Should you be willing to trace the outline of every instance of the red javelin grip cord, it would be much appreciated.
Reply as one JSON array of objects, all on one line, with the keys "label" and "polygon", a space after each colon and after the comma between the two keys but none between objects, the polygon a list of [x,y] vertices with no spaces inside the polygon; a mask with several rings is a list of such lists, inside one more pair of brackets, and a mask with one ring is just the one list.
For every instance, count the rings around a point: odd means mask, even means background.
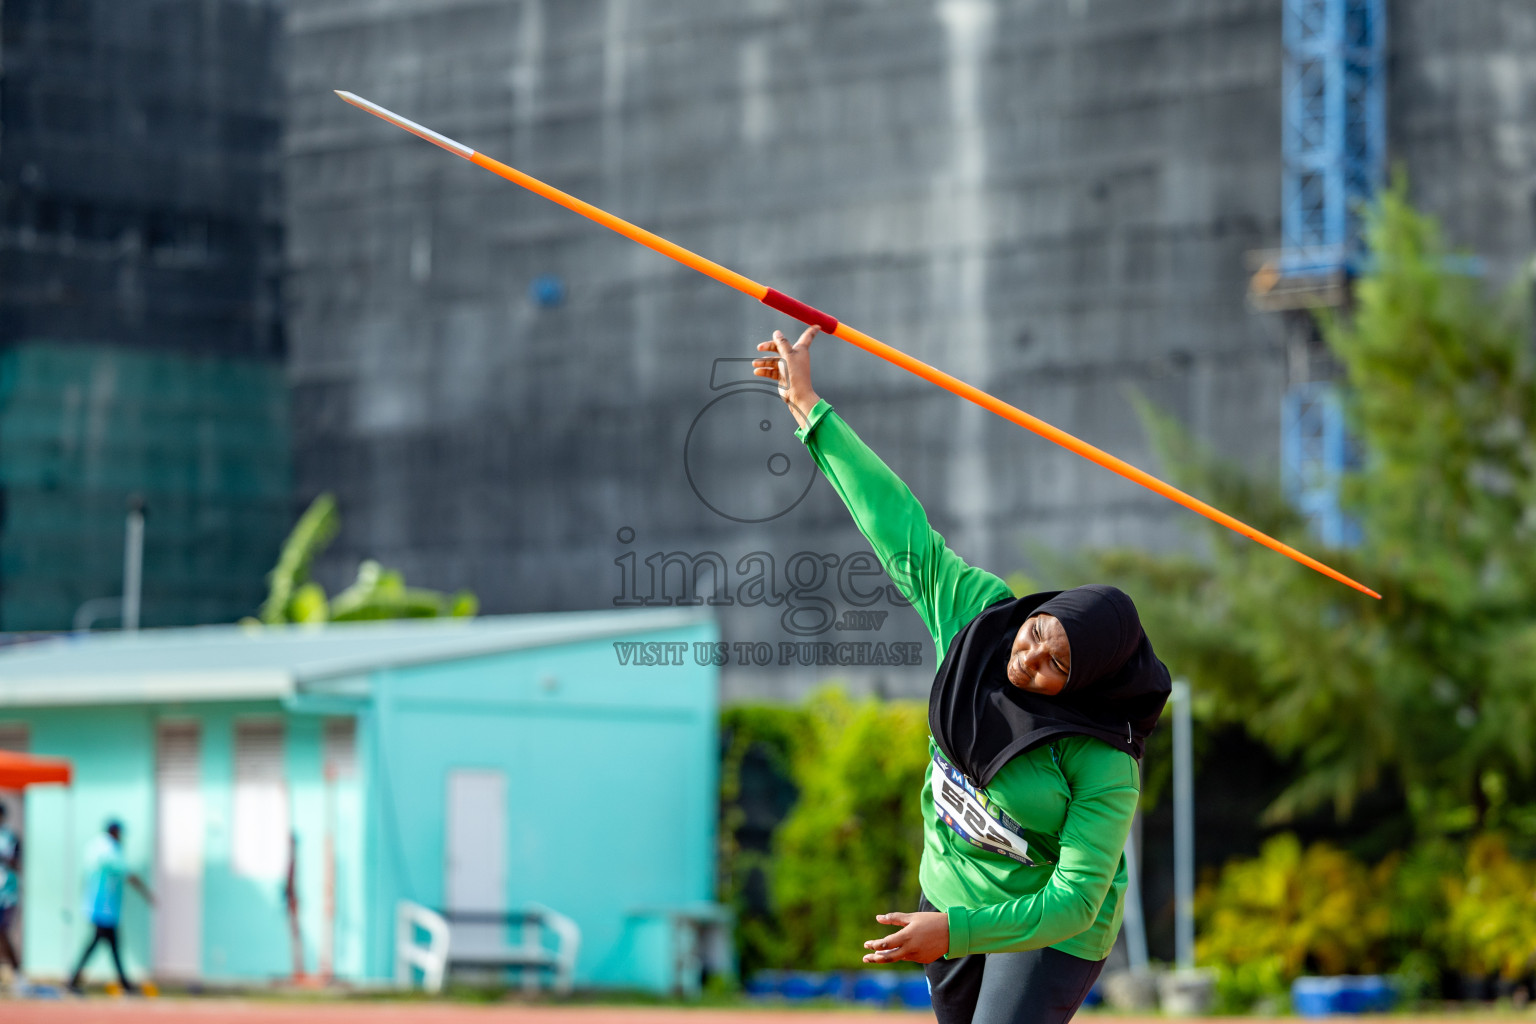
[{"label": "red javelin grip cord", "polygon": [[840,322],[834,317],[775,289],[768,288],[760,301],[772,308],[805,323],[818,326],[827,334],[834,334]]}]

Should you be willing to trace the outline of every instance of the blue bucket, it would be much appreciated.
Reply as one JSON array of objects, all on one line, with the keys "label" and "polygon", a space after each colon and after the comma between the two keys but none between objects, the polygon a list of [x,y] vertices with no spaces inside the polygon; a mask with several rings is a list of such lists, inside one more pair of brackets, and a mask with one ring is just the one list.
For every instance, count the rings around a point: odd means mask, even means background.
[{"label": "blue bucket", "polygon": [[822,998],[831,998],[838,996],[842,983],[842,977],[835,973],[807,972],[785,972],[778,993],[789,1001],[801,1001]]},{"label": "blue bucket", "polygon": [[931,995],[926,977],[921,975],[901,980],[896,990],[900,1003],[904,1007],[914,1009],[926,1009],[932,1006]]},{"label": "blue bucket", "polygon": [[1291,987],[1292,1010],[1300,1017],[1320,1017],[1333,1015],[1339,1012],[1340,993],[1343,987],[1343,979],[1338,977],[1316,977],[1302,976],[1294,980]]},{"label": "blue bucket", "polygon": [[897,991],[901,982],[901,976],[891,971],[861,971],[854,974],[851,989],[846,990],[847,996],[852,1002],[880,1005],[888,1004]]},{"label": "blue bucket", "polygon": [[1386,978],[1378,975],[1365,976],[1347,976],[1339,993],[1338,1010],[1342,1013],[1352,1014],[1390,1011],[1394,1005],[1396,993]]},{"label": "blue bucket", "polygon": [[1315,1017],[1343,1014],[1357,1014],[1389,1011],[1396,1002],[1396,993],[1389,981],[1380,975],[1360,976],[1345,975],[1330,977],[1299,977],[1292,983],[1292,1007],[1299,1016]]}]

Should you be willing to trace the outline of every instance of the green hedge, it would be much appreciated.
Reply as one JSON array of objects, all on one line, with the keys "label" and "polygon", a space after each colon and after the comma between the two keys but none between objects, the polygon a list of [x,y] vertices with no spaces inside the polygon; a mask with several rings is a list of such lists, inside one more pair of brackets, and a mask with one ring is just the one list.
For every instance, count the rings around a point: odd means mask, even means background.
[{"label": "green hedge", "polygon": [[723,712],[721,895],[737,912],[737,947],[744,975],[759,968],[842,969],[860,965],[863,941],[887,932],[873,921],[878,912],[915,909],[919,893],[917,871],[922,844],[918,799],[927,757],[926,707],[917,701],[852,700],[836,688],[827,688],[800,707],[735,707]]}]

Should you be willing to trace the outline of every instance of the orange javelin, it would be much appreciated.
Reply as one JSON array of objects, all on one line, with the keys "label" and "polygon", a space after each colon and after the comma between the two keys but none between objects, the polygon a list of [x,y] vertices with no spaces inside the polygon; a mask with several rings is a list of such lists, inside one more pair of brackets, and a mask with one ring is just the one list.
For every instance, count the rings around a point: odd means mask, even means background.
[{"label": "orange javelin", "polygon": [[852,328],[832,316],[759,283],[511,167],[351,93],[337,90],[338,97],[469,161],[758,300],[805,323],[812,324],[1008,420],[1326,576],[1379,600],[1381,595],[1331,567],[1122,460],[975,387]]}]

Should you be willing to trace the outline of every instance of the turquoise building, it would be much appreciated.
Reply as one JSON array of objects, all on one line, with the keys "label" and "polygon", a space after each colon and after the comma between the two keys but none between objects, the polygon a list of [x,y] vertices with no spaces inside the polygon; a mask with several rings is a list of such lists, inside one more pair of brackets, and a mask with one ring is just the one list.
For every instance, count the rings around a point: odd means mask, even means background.
[{"label": "turquoise building", "polygon": [[[671,609],[271,628],[221,626],[62,638],[0,650],[0,744],[72,760],[76,783],[28,790],[21,822],[25,845],[23,951],[30,976],[66,975],[87,937],[80,906],[82,850],[109,817],[121,819],[128,863],[156,893],[154,909],[129,892],[122,926],[130,972],[175,981],[252,982],[304,972],[362,984],[386,982],[393,975],[395,908],[404,899],[432,908],[493,914],[539,903],[573,919],[583,932],[575,979],[579,987],[668,988],[675,958],[666,910],[708,904],[714,896],[718,672],[709,658],[718,630],[703,612]],[[622,657],[640,642],[667,657]],[[298,903],[291,915],[284,892],[291,872]],[[105,980],[109,965],[101,954],[92,976]]]}]

